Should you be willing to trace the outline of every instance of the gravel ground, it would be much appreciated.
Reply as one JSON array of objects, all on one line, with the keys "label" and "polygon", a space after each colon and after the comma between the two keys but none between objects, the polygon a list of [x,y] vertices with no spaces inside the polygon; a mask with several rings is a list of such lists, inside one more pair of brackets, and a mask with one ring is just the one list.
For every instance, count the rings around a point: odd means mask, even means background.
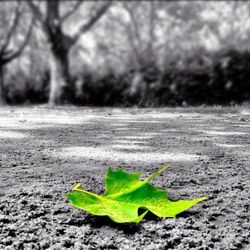
[{"label": "gravel ground", "polygon": [[[250,174],[249,169],[250,147],[250,110],[241,108],[222,108],[218,107],[145,109],[93,108],[60,107],[49,109],[44,105],[31,107],[5,107],[0,110],[0,249],[131,249],[224,249],[250,249],[250,210],[249,206],[250,194]],[[158,218],[149,213],[140,224],[116,224],[106,217],[93,216],[84,211],[71,207],[64,196],[76,183],[81,182],[86,189],[99,194],[104,193],[104,174],[110,165],[114,169],[121,167],[130,172],[139,170],[144,172],[143,179],[169,162],[173,162],[174,166],[159,175],[152,183],[167,190],[172,200],[197,198],[203,196],[209,196],[208,200],[200,203],[175,218]]]}]

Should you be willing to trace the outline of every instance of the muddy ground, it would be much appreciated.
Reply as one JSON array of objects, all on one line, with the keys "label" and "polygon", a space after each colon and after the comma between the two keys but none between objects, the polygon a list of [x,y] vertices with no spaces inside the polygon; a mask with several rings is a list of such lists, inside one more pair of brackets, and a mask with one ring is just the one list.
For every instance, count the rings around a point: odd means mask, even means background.
[{"label": "muddy ground", "polygon": [[[34,107],[5,107],[0,110],[0,249],[156,249],[250,249],[250,210],[249,206],[250,194],[250,174],[249,170],[250,148],[250,108],[222,108],[218,107],[146,109],[91,108],[62,107],[51,109],[41,105]],[[159,175],[152,183],[167,190],[171,199],[192,199],[209,195],[209,200],[202,202],[174,218],[157,218],[150,213],[140,224],[116,224],[108,218],[91,216],[86,212],[69,206],[68,201],[64,196],[76,183],[81,182],[85,189],[101,194],[104,190],[104,174],[108,167],[123,167],[128,171],[140,170],[144,172],[143,179],[169,162],[173,162],[174,166]]]}]

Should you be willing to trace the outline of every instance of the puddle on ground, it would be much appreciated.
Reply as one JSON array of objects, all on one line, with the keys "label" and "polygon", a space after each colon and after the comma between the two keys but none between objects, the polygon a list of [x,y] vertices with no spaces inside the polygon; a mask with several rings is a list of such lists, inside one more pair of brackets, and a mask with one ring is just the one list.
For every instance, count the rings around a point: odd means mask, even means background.
[{"label": "puddle on ground", "polygon": [[220,130],[224,130],[225,128],[226,127],[218,126],[213,126],[215,127],[211,127],[212,131]]},{"label": "puddle on ground", "polygon": [[172,132],[183,133],[183,131],[180,131],[176,129],[164,129],[160,131],[165,132]]},{"label": "puddle on ground", "polygon": [[80,147],[71,147],[59,149],[61,150],[56,153],[55,151],[50,154],[55,157],[66,158],[70,157],[74,158],[79,159],[83,158],[84,159],[106,160],[127,162],[128,163],[135,162],[150,163],[154,163],[183,162],[189,162],[196,161],[200,158],[208,158],[205,156],[200,156],[193,154],[189,154],[178,152],[173,153],[167,152],[160,153],[154,152],[125,152],[114,150],[109,147],[98,147],[100,148],[92,147],[87,147],[84,146]]},{"label": "puddle on ground", "polygon": [[110,147],[116,149],[121,150],[146,150],[150,148],[150,147],[138,145],[125,145],[115,144]]},{"label": "puddle on ground", "polygon": [[250,115],[250,111],[248,110],[243,110],[239,113],[242,115]]},{"label": "puddle on ground", "polygon": [[56,116],[52,115],[54,116],[45,116],[47,117],[39,116],[35,117],[35,116],[26,118],[27,122],[36,123],[42,123],[57,124],[74,125],[85,124],[90,122],[85,120],[87,119],[86,118],[80,117],[62,116]]},{"label": "puddle on ground", "polygon": [[125,127],[129,125],[126,123],[113,123],[111,124],[107,124],[110,126],[120,126]]},{"label": "puddle on ground", "polygon": [[250,124],[234,124],[233,127],[247,127],[248,128],[249,127],[250,129]]},{"label": "puddle on ground", "polygon": [[154,120],[156,121],[152,120],[131,120],[127,122],[132,123],[140,123],[155,124],[161,124],[166,122],[164,121],[158,121]]},{"label": "puddle on ground", "polygon": [[246,147],[247,145],[233,144],[226,144],[216,143],[214,144],[220,147],[231,148],[233,148]]},{"label": "puddle on ground", "polygon": [[30,136],[24,133],[17,132],[11,131],[1,131],[0,129],[0,139],[22,139],[27,137]]},{"label": "puddle on ground", "polygon": [[200,130],[200,132],[211,135],[229,135],[227,136],[232,135],[244,135],[249,134],[249,133],[234,131],[217,131],[213,130],[215,131],[209,130]]},{"label": "puddle on ground", "polygon": [[154,137],[152,136],[143,136],[137,135],[139,136],[124,136],[116,137],[117,140],[124,140],[128,139],[129,140],[146,140],[151,139]]},{"label": "puddle on ground", "polygon": [[120,128],[114,128],[111,130],[120,131],[132,130],[136,130],[139,128],[131,128],[123,127],[125,128],[122,127]]}]

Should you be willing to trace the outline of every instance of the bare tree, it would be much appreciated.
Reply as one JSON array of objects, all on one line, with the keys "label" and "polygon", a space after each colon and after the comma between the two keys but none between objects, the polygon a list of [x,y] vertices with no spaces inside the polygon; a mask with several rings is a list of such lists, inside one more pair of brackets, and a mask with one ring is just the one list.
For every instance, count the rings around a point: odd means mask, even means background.
[{"label": "bare tree", "polygon": [[158,60],[156,50],[157,39],[155,33],[157,25],[157,17],[158,5],[160,4],[154,1],[148,2],[140,2],[133,1],[129,2],[122,2],[121,7],[125,12],[127,17],[126,19],[122,18],[115,13],[111,17],[114,21],[119,23],[121,27],[125,30],[125,35],[126,35],[129,46],[131,49],[129,56],[131,61],[131,66],[135,73],[131,83],[131,87],[128,94],[132,95],[140,93],[141,97],[141,102],[144,103],[147,98],[150,91],[151,86],[155,79],[151,81],[148,76],[152,74],[148,70],[152,70],[157,64]]},{"label": "bare tree", "polygon": [[18,26],[19,26],[21,22],[20,21],[23,11],[23,4],[18,1],[15,9],[13,19],[11,24],[9,30],[6,31],[6,35],[3,39],[0,49],[0,104],[4,104],[5,102],[4,85],[4,70],[5,66],[21,55],[28,42],[32,32],[33,23],[33,19],[30,25],[21,45],[15,50],[16,49],[11,49],[9,48],[14,36]]},{"label": "bare tree", "polygon": [[31,0],[26,2],[35,15],[37,20],[39,21],[48,41],[51,56],[50,61],[50,86],[49,105],[61,104],[64,101],[70,101],[74,92],[69,67],[69,54],[71,49],[76,43],[82,34],[90,30],[105,13],[111,5],[113,1],[109,1],[100,3],[99,7],[91,12],[87,22],[83,23],[75,34],[71,35],[65,32],[63,28],[64,22],[75,13],[78,8],[84,1],[80,0],[74,2],[74,6],[67,12],[63,14],[60,7],[63,1],[57,0],[52,1],[46,0],[43,12],[36,2]]},{"label": "bare tree", "polygon": [[116,21],[117,21],[125,28],[126,34],[134,56],[133,60],[135,64],[134,67],[138,68],[142,67],[149,63],[150,60],[154,61],[154,56],[155,54],[153,50],[153,46],[155,42],[155,38],[156,18],[156,3],[152,1],[153,2],[132,2],[128,3],[124,2],[122,5],[126,11],[128,15],[130,20],[129,22],[125,22],[119,18],[115,17]]}]

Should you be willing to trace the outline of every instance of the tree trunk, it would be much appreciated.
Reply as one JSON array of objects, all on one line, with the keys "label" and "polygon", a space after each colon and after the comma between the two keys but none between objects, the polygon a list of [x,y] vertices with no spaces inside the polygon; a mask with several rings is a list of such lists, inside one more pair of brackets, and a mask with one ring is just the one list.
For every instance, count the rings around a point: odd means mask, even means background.
[{"label": "tree trunk", "polygon": [[0,65],[0,106],[5,104],[4,88],[4,71],[3,66]]},{"label": "tree trunk", "polygon": [[65,46],[58,46],[58,42],[55,46],[51,45],[50,66],[50,83],[49,104],[51,105],[55,105],[69,103],[73,101],[74,89],[71,76],[70,74],[69,65],[69,53],[70,47],[68,48],[63,47]]},{"label": "tree trunk", "polygon": [[64,100],[65,90],[68,85],[69,85],[68,78],[68,70],[66,65],[64,65],[68,62],[64,62],[59,58],[55,55],[51,53],[50,60],[50,87],[49,100],[49,104],[52,105],[61,104],[67,101],[68,100]]}]

